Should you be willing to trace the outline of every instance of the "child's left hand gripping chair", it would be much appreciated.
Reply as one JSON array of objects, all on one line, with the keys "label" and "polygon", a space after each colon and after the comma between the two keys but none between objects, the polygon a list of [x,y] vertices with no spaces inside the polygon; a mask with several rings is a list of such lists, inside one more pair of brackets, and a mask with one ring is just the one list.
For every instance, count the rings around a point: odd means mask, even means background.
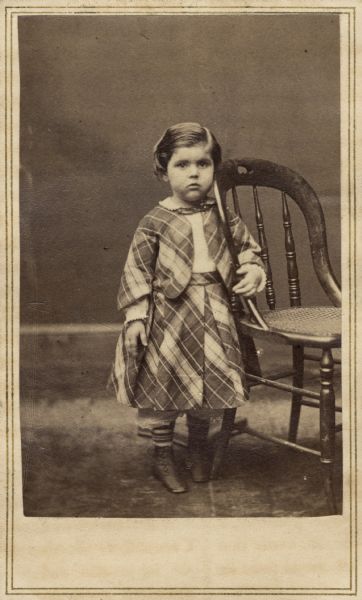
[{"label": "child's left hand gripping chair", "polygon": [[[341,292],[330,265],[328,254],[324,215],[318,198],[311,186],[299,175],[287,168],[268,161],[251,159],[225,161],[218,172],[215,193],[226,239],[235,271],[238,267],[237,254],[230,231],[228,203],[240,216],[240,208],[236,191],[237,186],[250,186],[252,190],[257,231],[267,273],[266,294],[267,310],[259,311],[254,301],[238,298],[232,295],[231,302],[236,325],[245,353],[247,377],[250,386],[263,385],[289,392],[292,400],[288,440],[255,431],[244,422],[235,423],[236,409],[226,409],[213,460],[212,475],[216,479],[231,436],[246,433],[260,437],[296,450],[316,455],[320,458],[329,512],[333,514],[337,512],[333,481],[333,467],[335,456],[335,432],[342,429],[335,422],[335,411],[341,411],[335,405],[333,378],[335,362],[341,362],[333,359],[332,350],[341,346]],[[277,310],[270,258],[260,198],[268,193],[265,188],[273,188],[280,191],[280,212],[283,221],[285,242],[285,255],[290,307]],[[334,306],[302,306],[295,246],[287,197],[296,202],[303,214],[307,228],[313,267],[320,284]],[[293,366],[290,372],[282,371],[269,377],[261,375],[253,339],[270,339],[275,344],[291,345]],[[296,443],[301,406],[315,407],[319,410],[320,426],[319,451]],[[314,353],[306,353],[306,348],[320,349],[320,391],[316,392],[303,388],[304,360],[316,360]],[[292,385],[278,381],[288,375],[292,375]],[[274,191],[268,200],[276,200]],[[263,188],[259,195],[258,186]],[[233,196],[229,200],[228,191]]]}]

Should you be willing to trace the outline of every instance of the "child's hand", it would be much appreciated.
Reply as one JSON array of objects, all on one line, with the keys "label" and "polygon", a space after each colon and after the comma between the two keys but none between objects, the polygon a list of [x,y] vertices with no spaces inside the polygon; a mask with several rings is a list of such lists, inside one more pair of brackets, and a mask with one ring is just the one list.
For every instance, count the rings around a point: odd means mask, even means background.
[{"label": "child's hand", "polygon": [[147,346],[147,342],[146,331],[145,326],[142,320],[137,320],[130,323],[127,327],[125,335],[125,347],[132,357],[136,358],[139,350],[139,342],[141,342],[144,347]]},{"label": "child's hand", "polygon": [[237,274],[242,276],[241,280],[232,288],[235,293],[241,294],[245,297],[249,297],[253,296],[257,292],[259,287],[262,282],[263,278],[263,272],[261,268],[257,265],[252,263],[246,263],[237,269]]}]

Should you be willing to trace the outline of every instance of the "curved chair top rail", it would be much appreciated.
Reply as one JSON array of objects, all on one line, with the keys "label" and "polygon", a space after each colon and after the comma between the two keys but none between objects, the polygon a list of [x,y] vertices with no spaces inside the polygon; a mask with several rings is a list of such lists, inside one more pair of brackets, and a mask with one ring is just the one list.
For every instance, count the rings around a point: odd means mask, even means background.
[{"label": "curved chair top rail", "polygon": [[236,186],[257,186],[273,188],[284,192],[295,201],[303,213],[307,226],[314,269],[322,287],[334,306],[341,306],[341,290],[333,272],[329,258],[327,244],[326,229],[323,211],[318,198],[314,190],[302,176],[288,168],[266,160],[249,158],[225,160],[218,169],[216,177],[221,196],[225,197],[227,191]]}]

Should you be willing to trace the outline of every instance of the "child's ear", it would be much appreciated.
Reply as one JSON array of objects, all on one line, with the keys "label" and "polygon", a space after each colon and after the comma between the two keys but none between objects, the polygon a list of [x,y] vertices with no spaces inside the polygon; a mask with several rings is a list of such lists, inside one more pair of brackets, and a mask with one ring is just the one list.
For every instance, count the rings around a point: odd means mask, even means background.
[{"label": "child's ear", "polygon": [[162,181],[166,182],[170,181],[169,180],[167,173],[163,173],[161,177],[162,179]]}]

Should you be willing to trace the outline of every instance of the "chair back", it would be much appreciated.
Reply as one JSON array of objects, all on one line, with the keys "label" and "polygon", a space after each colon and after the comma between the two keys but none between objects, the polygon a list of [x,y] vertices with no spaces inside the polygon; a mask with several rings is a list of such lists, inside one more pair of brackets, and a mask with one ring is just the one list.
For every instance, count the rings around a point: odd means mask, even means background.
[{"label": "chair back", "polygon": [[[237,214],[242,217],[237,191],[238,186],[249,186],[252,190],[256,225],[261,253],[267,272],[267,279],[265,291],[267,305],[272,311],[276,306],[276,296],[266,228],[264,222],[264,216],[260,199],[259,188],[272,188],[280,191],[281,211],[284,230],[284,242],[288,284],[289,304],[294,307],[301,305],[301,296],[300,283],[289,201],[290,198],[297,204],[303,215],[307,228],[313,267],[321,286],[333,305],[341,306],[341,291],[331,266],[328,251],[325,221],[323,211],[319,200],[315,192],[305,179],[295,172],[288,168],[266,160],[247,158],[224,161],[218,170],[216,177],[219,192],[224,205],[231,203],[232,210]],[[228,203],[228,192],[232,193]]]}]

